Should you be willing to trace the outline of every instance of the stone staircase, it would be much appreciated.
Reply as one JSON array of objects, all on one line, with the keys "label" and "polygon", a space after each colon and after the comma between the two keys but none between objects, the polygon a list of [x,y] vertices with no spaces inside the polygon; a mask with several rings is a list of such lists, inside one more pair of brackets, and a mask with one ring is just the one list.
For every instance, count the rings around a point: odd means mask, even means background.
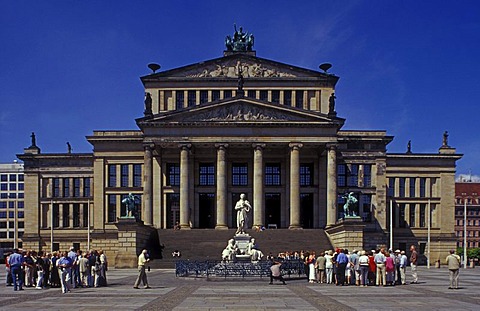
[{"label": "stone staircase", "polygon": [[[221,230],[207,229],[177,230],[166,229],[158,229],[158,235],[159,243],[164,246],[161,255],[161,260],[159,249],[151,249],[153,259],[150,265],[153,268],[174,268],[176,258],[172,257],[172,253],[175,249],[181,252],[181,259],[186,260],[220,260],[222,251],[225,247],[229,239],[233,238],[236,229]],[[247,230],[247,233],[251,235],[255,239],[259,249],[266,255],[270,253],[276,256],[279,252],[291,251],[312,250],[318,252],[333,248],[324,230],[320,229],[307,229],[299,230],[277,229],[269,229],[261,232],[256,232],[252,230]]]}]

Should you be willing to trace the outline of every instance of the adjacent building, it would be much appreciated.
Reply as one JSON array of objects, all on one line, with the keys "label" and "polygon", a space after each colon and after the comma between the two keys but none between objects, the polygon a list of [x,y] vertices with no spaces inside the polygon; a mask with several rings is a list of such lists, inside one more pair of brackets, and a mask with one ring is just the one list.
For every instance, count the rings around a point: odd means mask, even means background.
[{"label": "adjacent building", "polygon": [[457,247],[464,248],[465,236],[465,228],[466,230],[466,243],[467,248],[476,248],[480,247],[480,183],[476,182],[457,182],[455,188],[456,195],[455,200],[455,229],[457,240]]},{"label": "adjacent building", "polygon": [[[146,97],[138,103],[137,129],[126,131],[95,131],[86,139],[93,145],[93,153],[82,154],[74,153],[57,154],[41,153],[32,136],[32,145],[18,156],[25,163],[26,211],[26,230],[23,243],[33,248],[51,248],[52,234],[56,244],[54,248],[71,246],[72,242],[85,249],[89,231],[94,246],[105,248],[112,252],[118,251],[118,219],[127,213],[123,199],[132,192],[138,199],[139,216],[145,225],[158,229],[169,229],[178,224],[182,230],[211,229],[219,230],[236,227],[234,204],[243,192],[252,205],[250,226],[283,229],[326,229],[334,245],[345,245],[368,248],[387,244],[392,227],[394,239],[392,247],[406,249],[410,243],[419,245],[422,253],[427,239],[427,220],[431,225],[431,255],[442,258],[455,243],[454,219],[455,181],[455,162],[462,157],[449,144],[446,132],[438,152],[423,154],[412,153],[409,146],[405,153],[387,153],[387,146],[395,138],[382,130],[341,130],[346,120],[337,115],[334,90],[340,77],[327,72],[327,66],[321,71],[303,68],[256,56],[251,46],[231,43],[221,57],[141,77]],[[358,200],[348,215],[344,214],[345,197],[349,192]],[[243,33],[235,33],[234,40],[241,40]]]}]

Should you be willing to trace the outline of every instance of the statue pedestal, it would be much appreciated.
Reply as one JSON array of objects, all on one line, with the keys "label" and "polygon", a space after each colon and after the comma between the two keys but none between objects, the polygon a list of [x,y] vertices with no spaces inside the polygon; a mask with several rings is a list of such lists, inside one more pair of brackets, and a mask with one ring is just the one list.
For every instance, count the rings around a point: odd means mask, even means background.
[{"label": "statue pedestal", "polygon": [[250,241],[251,237],[249,234],[245,233],[243,234],[238,234],[234,236],[234,239],[239,250],[242,255],[246,253],[247,247]]},{"label": "statue pedestal", "polygon": [[331,226],[325,230],[331,241],[333,246],[337,248],[347,249],[351,250],[356,249],[363,249],[363,238],[365,225],[360,217],[356,216],[349,216],[340,221],[336,224]]},{"label": "statue pedestal", "polygon": [[134,218],[127,217],[123,217],[118,219],[116,224],[118,231],[118,249],[115,260],[115,268],[136,268],[138,263],[138,256],[144,247],[145,248],[152,234],[156,230],[152,227],[144,225],[143,221],[138,221]]}]

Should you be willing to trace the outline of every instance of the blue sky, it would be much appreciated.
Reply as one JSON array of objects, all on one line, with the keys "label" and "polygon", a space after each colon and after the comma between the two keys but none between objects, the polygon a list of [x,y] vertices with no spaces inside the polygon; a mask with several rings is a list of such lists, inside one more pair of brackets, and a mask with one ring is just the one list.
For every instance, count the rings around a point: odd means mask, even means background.
[{"label": "blue sky", "polygon": [[449,131],[449,144],[465,156],[457,164],[457,174],[480,174],[479,104],[480,96],[480,1],[261,1],[60,1],[20,1],[0,0],[0,123],[1,163],[11,162],[30,145],[30,134],[35,131],[38,145],[44,153],[67,152],[66,141],[70,142],[74,152],[92,152],[92,147],[84,138],[95,130],[120,129],[137,129],[134,119],[143,115],[143,89],[139,77],[151,72],[146,66],[150,62],[160,63],[165,70],[222,56],[225,35],[232,35],[234,23],[255,35],[255,49],[260,57],[317,70],[320,63],[329,62],[334,66],[328,71],[341,77],[336,90],[338,115],[347,119],[344,129],[384,130],[395,138],[388,148],[388,152],[405,152],[408,140],[412,140],[412,152],[436,153],[441,145],[443,131]]}]

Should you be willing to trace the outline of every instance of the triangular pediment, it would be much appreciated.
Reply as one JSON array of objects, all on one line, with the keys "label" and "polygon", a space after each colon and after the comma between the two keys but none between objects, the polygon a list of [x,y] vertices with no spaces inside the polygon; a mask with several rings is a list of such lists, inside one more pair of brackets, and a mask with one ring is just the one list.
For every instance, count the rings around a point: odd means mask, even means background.
[{"label": "triangular pediment", "polygon": [[206,61],[142,77],[142,81],[166,78],[237,78],[240,70],[244,78],[318,78],[323,79],[328,77],[331,80],[337,80],[335,76],[308,69],[290,65],[283,63],[240,53]]},{"label": "triangular pediment", "polygon": [[343,124],[343,119],[330,117],[321,113],[260,101],[260,100],[243,97],[236,97],[216,102],[174,111],[158,114],[148,119],[144,118],[137,120],[141,122],[169,124],[190,123],[248,123],[252,125],[256,124],[275,123],[279,124],[284,123],[290,124],[295,123],[304,125],[311,124],[331,124]]}]

